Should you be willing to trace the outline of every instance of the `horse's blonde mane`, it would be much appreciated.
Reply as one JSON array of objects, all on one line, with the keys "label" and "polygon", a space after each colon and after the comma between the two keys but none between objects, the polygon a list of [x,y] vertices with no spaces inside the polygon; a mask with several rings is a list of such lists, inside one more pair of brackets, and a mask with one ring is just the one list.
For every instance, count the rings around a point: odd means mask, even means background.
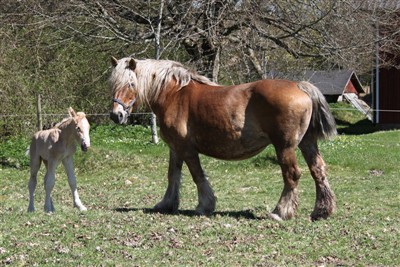
[{"label": "horse's blonde mane", "polygon": [[[60,122],[56,124],[53,128],[63,129],[65,128],[73,121],[74,117],[68,117],[66,118],[65,118]],[[75,116],[80,118],[78,119],[82,119],[86,117],[86,114],[83,112],[76,112],[77,116]]]},{"label": "horse's blonde mane", "polygon": [[57,123],[53,128],[63,129],[64,128],[70,124],[72,120],[72,117],[67,117],[69,118],[64,118],[61,122]]},{"label": "horse's blonde mane", "polygon": [[180,63],[169,60],[155,60],[151,59],[141,60],[135,60],[136,64],[136,68],[133,72],[127,67],[131,58],[127,57],[119,60],[112,73],[109,82],[114,93],[122,89],[127,86],[129,86],[131,90],[136,90],[137,98],[143,103],[150,103],[157,99],[160,93],[170,81],[176,80],[178,86],[177,90],[179,90],[187,85],[192,80],[209,85],[218,85],[205,77],[187,68]]}]

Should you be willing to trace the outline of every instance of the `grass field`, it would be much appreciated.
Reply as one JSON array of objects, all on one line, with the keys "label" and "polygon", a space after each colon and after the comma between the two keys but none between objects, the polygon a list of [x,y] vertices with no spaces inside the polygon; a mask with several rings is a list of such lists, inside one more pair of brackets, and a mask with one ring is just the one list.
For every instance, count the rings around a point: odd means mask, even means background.
[{"label": "grass field", "polygon": [[[182,183],[180,212],[173,215],[163,215],[152,212],[152,207],[162,198],[166,185],[166,174],[168,162],[168,150],[164,142],[158,145],[150,144],[150,129],[138,126],[94,126],[91,133],[92,147],[86,154],[79,152],[75,158],[76,170],[81,201],[90,209],[82,214],[72,207],[72,199],[63,167],[59,168],[53,196],[56,213],[49,215],[43,212],[44,191],[40,180],[36,193],[36,213],[27,213],[28,201],[27,183],[29,174],[28,161],[24,156],[29,138],[14,138],[1,143],[0,196],[0,265],[23,266],[222,266],[400,266],[400,193],[400,131],[375,131],[374,127],[351,116],[334,114],[341,122],[339,129],[341,133],[335,140],[322,142],[320,147],[328,167],[331,185],[336,193],[338,210],[330,219],[311,223],[308,218],[314,206],[315,187],[303,160],[299,155],[299,160],[303,173],[300,183],[300,205],[297,216],[292,220],[280,223],[268,219],[266,214],[274,208],[282,189],[282,180],[272,146],[256,157],[241,162],[228,162],[202,157],[202,161],[218,199],[216,213],[211,217],[196,216],[193,211],[197,203],[196,189],[186,167]],[[44,175],[43,168],[39,174]]]}]

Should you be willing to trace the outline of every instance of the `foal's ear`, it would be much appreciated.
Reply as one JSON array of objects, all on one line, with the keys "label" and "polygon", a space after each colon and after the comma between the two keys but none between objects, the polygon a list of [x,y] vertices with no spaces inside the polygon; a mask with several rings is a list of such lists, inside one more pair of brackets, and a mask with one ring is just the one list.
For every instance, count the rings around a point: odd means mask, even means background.
[{"label": "foal's ear", "polygon": [[77,115],[73,108],[71,107],[69,107],[68,110],[69,116],[72,117],[76,117]]},{"label": "foal's ear", "polygon": [[128,64],[129,70],[130,68],[133,72],[134,71],[136,67],[136,63],[134,59],[132,57],[129,62],[129,66]]},{"label": "foal's ear", "polygon": [[114,57],[112,55],[111,59],[111,63],[113,67],[116,67],[118,63],[118,60]]}]

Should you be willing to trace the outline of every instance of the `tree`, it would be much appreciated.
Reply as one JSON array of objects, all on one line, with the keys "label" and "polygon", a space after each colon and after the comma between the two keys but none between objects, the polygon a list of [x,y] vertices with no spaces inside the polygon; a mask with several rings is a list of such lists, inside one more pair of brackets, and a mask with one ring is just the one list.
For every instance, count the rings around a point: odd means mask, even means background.
[{"label": "tree", "polygon": [[[44,92],[43,109],[62,112],[68,102],[93,112],[106,112],[109,107],[109,93],[106,88],[108,71],[108,58],[112,55],[118,57],[130,55],[139,58],[153,58],[158,50],[160,58],[173,59],[187,64],[215,81],[226,84],[251,81],[262,78],[273,78],[286,73],[291,73],[309,69],[354,69],[358,74],[368,73],[375,67],[373,59],[377,42],[384,52],[379,62],[383,65],[398,67],[393,59],[400,54],[399,21],[399,5],[393,1],[351,0],[193,0],[189,1],[177,0],[110,0],[89,0],[51,1],[32,0],[20,1],[3,0],[0,9],[0,35],[2,56],[0,60],[1,97],[8,100],[1,103],[1,112],[25,113],[22,110],[34,110],[35,93]],[[97,93],[98,88],[105,91],[101,94]]]}]

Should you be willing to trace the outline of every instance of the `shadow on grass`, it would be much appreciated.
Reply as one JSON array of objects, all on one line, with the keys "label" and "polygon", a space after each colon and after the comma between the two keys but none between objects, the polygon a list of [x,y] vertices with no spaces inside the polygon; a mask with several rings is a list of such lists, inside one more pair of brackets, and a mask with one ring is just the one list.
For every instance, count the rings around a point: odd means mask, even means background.
[{"label": "shadow on grass", "polygon": [[[178,210],[178,212],[174,213],[162,213],[154,209],[148,208],[117,208],[113,211],[124,213],[125,212],[129,212],[142,211],[143,213],[150,214],[158,214],[156,213],[163,214],[174,215],[191,217],[195,217],[200,216],[193,210]],[[252,220],[259,220],[263,218],[258,217],[250,210],[245,210],[241,211],[217,211],[215,212],[210,216],[207,217],[224,216],[226,216],[238,219],[240,218]]]},{"label": "shadow on grass", "polygon": [[367,119],[361,120],[356,123],[351,123],[337,119],[336,120],[336,124],[342,127],[338,127],[338,133],[340,134],[355,135],[373,133],[382,130],[382,128],[376,125]]},{"label": "shadow on grass", "polygon": [[252,158],[251,160],[252,164],[256,167],[265,167],[269,166],[274,167],[272,166],[278,165],[279,167],[279,163],[278,161],[275,153],[271,155],[269,154],[268,154],[257,157]]}]

